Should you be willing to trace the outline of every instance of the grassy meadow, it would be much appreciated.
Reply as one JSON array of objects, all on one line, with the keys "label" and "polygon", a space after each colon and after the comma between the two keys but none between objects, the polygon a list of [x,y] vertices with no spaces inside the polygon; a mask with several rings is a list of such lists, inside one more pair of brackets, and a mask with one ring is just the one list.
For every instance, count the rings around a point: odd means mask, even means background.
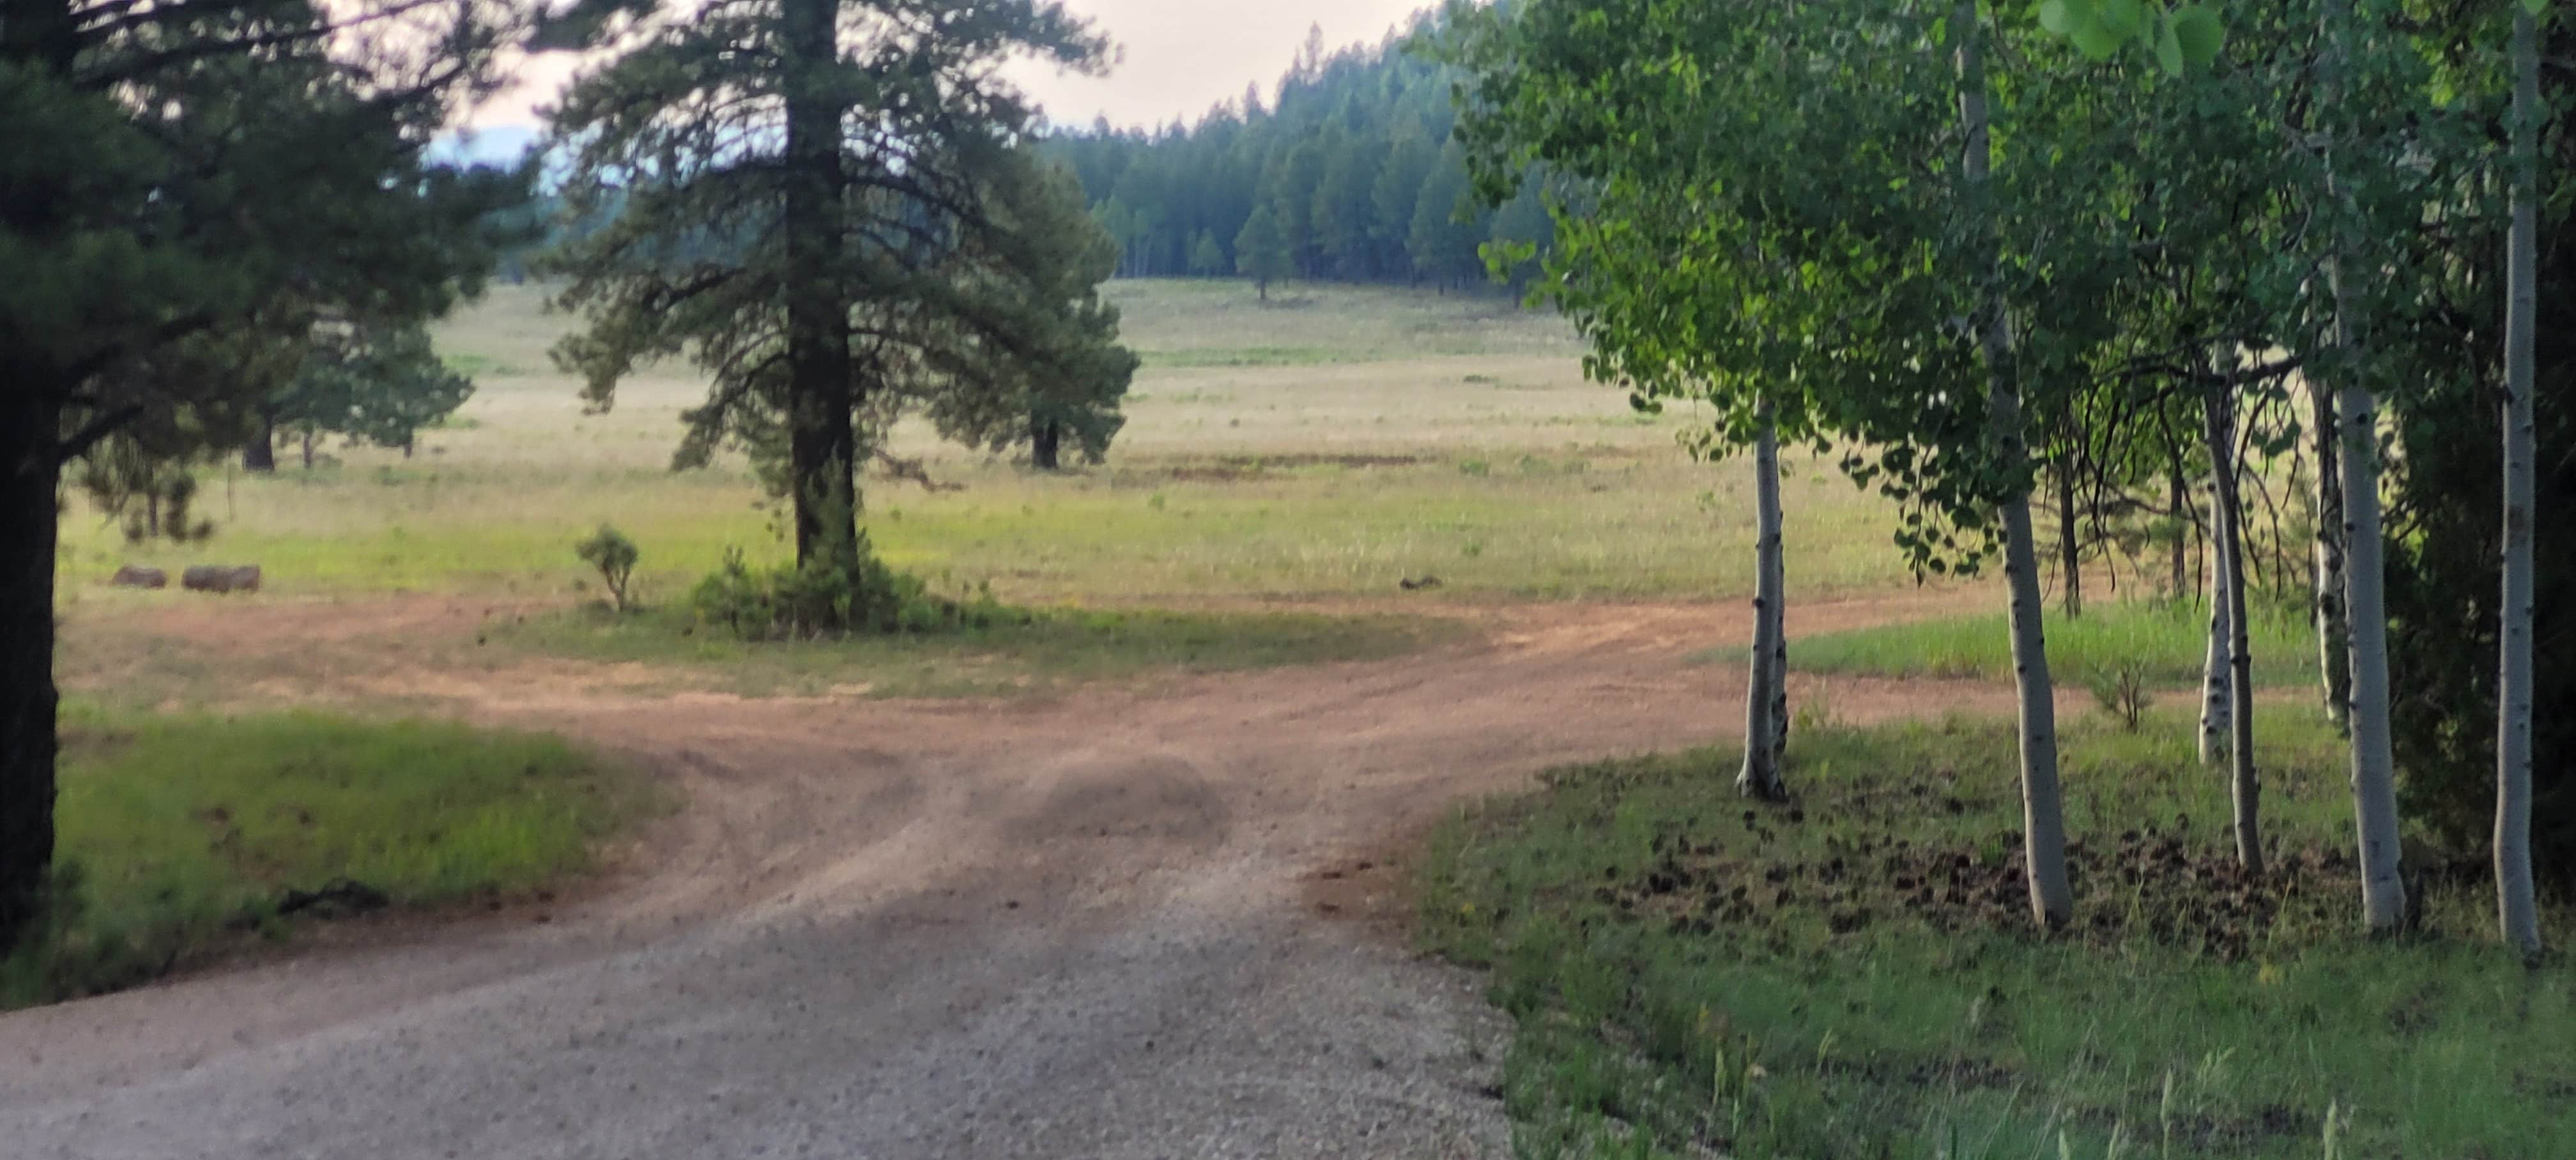
[{"label": "grassy meadow", "polygon": [[[1400,578],[1439,575],[1438,598],[1734,598],[1751,586],[1748,468],[1691,463],[1672,439],[1692,415],[1635,416],[1618,392],[1581,381],[1577,342],[1564,322],[1489,294],[1444,296],[1389,288],[1290,287],[1264,306],[1239,282],[1113,282],[1128,341],[1146,359],[1126,406],[1129,421],[1105,463],[1044,476],[1010,460],[942,445],[927,430],[898,431],[893,448],[963,490],[934,494],[886,480],[869,487],[867,526],[886,559],[945,588],[987,583],[1010,603],[1176,603],[1217,596],[1326,600],[1395,594]],[[440,353],[476,376],[477,394],[446,427],[423,434],[417,455],[333,445],[310,472],[286,449],[275,478],[250,478],[228,463],[203,467],[201,508],[220,528],[203,546],[132,546],[77,501],[64,531],[64,601],[72,608],[182,598],[113,592],[103,582],[119,563],[259,562],[280,598],[407,592],[578,599],[592,591],[569,546],[601,521],[615,522],[642,546],[639,578],[647,601],[673,601],[736,545],[756,562],[786,556],[775,510],[738,457],[701,472],[668,472],[680,411],[700,400],[704,381],[685,363],[668,363],[626,383],[612,412],[584,415],[574,381],[554,370],[545,352],[571,320],[545,312],[539,288],[503,286],[438,329]],[[1798,462],[1790,489],[1790,568],[1804,595],[1847,594],[1906,582],[1881,504],[1824,469]]]},{"label": "grassy meadow", "polygon": [[[2492,897],[2480,867],[2418,864],[2422,928],[2391,942],[2362,935],[2340,740],[2306,711],[2265,712],[2268,878],[2250,882],[2233,863],[2224,780],[2192,761],[2190,721],[2167,711],[2128,734],[2094,716],[2068,732],[2065,775],[2076,924],[2054,938],[2036,934],[2024,902],[2010,723],[1958,720],[1862,729],[1822,726],[1792,739],[1791,807],[1750,806],[1727,790],[1739,756],[1716,750],[1597,763],[1548,773],[1538,793],[1471,806],[1434,835],[1419,873],[1420,928],[1430,949],[1491,972],[1492,997],[1518,1019],[1503,1086],[1522,1156],[2225,1157],[2549,1157],[2576,1154],[2575,982],[2565,969],[2528,970],[2494,943]],[[2576,918],[2559,906],[2543,918],[2552,946],[2576,937]]]}]

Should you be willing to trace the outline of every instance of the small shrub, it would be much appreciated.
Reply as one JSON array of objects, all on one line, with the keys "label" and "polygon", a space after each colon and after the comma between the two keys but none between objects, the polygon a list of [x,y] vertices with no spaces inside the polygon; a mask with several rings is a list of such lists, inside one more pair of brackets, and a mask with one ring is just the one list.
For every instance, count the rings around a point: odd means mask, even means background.
[{"label": "small shrub", "polygon": [[2152,707],[2154,699],[2148,688],[2141,664],[2122,664],[2096,672],[2088,684],[2099,706],[2119,723],[2125,732],[2138,733],[2143,718]]},{"label": "small shrub", "polygon": [[749,566],[738,549],[728,549],[723,564],[692,591],[692,604],[701,622],[722,624],[745,640],[805,639],[862,633],[925,634],[992,625],[1003,619],[1004,611],[985,586],[963,601],[933,595],[919,578],[890,569],[876,558],[864,534],[860,535],[855,568],[830,561],[836,553],[824,552],[803,564],[756,570]]},{"label": "small shrub", "polygon": [[1459,461],[1458,468],[1463,475],[1473,477],[1480,477],[1487,476],[1491,470],[1491,466],[1488,461],[1481,459],[1467,459]]},{"label": "small shrub", "polygon": [[641,554],[637,545],[612,525],[603,523],[592,535],[575,546],[577,556],[599,572],[616,610],[622,613],[629,609],[631,576]]}]

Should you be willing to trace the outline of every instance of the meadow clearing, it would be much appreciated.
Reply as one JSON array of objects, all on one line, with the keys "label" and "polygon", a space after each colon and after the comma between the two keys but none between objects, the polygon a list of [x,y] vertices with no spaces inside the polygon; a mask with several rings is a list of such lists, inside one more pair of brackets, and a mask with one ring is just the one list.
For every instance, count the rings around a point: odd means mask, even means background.
[{"label": "meadow clearing", "polygon": [[[739,457],[678,474],[666,462],[699,380],[676,363],[626,383],[613,412],[589,415],[544,351],[564,326],[533,287],[502,287],[439,331],[441,354],[478,378],[475,398],[412,454],[331,445],[308,471],[287,448],[272,479],[207,467],[208,543],[132,547],[104,520],[73,518],[63,546],[64,682],[79,708],[64,769],[67,850],[90,871],[54,959],[10,964],[0,1001],[23,1002],[125,984],[290,932],[281,890],[357,876],[408,906],[515,905],[594,864],[601,839],[666,806],[638,777],[775,697],[793,714],[888,704],[858,736],[891,748],[1020,701],[1024,728],[1107,713],[1160,746],[1210,746],[1192,765],[1342,776],[1344,743],[1409,792],[1367,820],[1447,818],[1406,872],[1418,946],[1477,968],[1517,1025],[1497,1086],[1527,1155],[2315,1155],[2323,1138],[2366,1155],[2555,1155],[2576,1130],[2556,1105],[2444,1103],[2430,1086],[2510,1035],[2518,1064],[2479,1083],[2505,1101],[2576,1084],[2576,1054],[2534,1029],[2566,1017],[2564,969],[2525,974],[2478,943],[2479,885],[2435,868],[2424,928],[2401,943],[2365,943],[2354,927],[2338,742],[2312,709],[2313,647],[2296,617],[2265,612],[2256,632],[2278,877],[2249,885],[2223,865],[2223,780],[2189,760],[2188,690],[2203,643],[2196,609],[2100,595],[2057,642],[2084,927],[2074,938],[2036,939],[2016,910],[2010,732],[1959,707],[1999,711],[2009,672],[1994,587],[1956,579],[1919,586],[1889,543],[1887,507],[1803,454],[1788,470],[1791,660],[1799,679],[1787,814],[1757,814],[1723,789],[1736,757],[1721,747],[1554,768],[1531,797],[1518,769],[1741,728],[1741,606],[1752,585],[1749,470],[1683,454],[1688,409],[1648,417],[1583,376],[1565,325],[1491,296],[1300,286],[1261,306],[1235,283],[1113,283],[1143,364],[1109,461],[1052,475],[903,429],[892,447],[954,491],[875,481],[865,523],[884,557],[954,595],[984,592],[1029,618],[946,636],[748,645],[691,622],[683,596],[734,547],[761,561],[784,556],[773,506]],[[266,590],[233,599],[108,588],[117,564],[260,563]],[[641,545],[641,612],[611,614],[571,544],[606,521]],[[2115,670],[2145,677],[2162,702],[2132,731],[2088,702],[2081,686]],[[597,746],[395,719],[420,715],[562,722]],[[1385,685],[1252,734],[1258,708],[1374,680]],[[780,761],[808,779],[844,760],[816,749]],[[1037,763],[1004,732],[979,763]],[[160,775],[198,751],[230,754],[187,779]],[[1254,692],[1186,681],[1231,672]]]},{"label": "meadow clearing", "polygon": [[[1232,283],[1120,282],[1110,287],[1144,367],[1127,399],[1128,421],[1106,463],[1041,476],[1008,459],[942,445],[927,429],[901,429],[890,446],[956,492],[880,479],[866,499],[869,534],[889,561],[948,587],[986,583],[1005,601],[1158,603],[1269,598],[1307,601],[1395,594],[1399,578],[1439,575],[1442,598],[1708,599],[1749,590],[1745,471],[1690,463],[1672,440],[1689,415],[1637,416],[1618,392],[1583,382],[1569,327],[1490,293],[1446,296],[1388,288],[1302,287],[1261,305]],[[646,600],[671,599],[738,546],[757,562],[785,553],[766,498],[738,456],[705,471],[669,472],[681,411],[703,398],[703,380],[685,363],[667,363],[623,385],[613,412],[584,415],[576,382],[555,371],[546,353],[569,320],[545,312],[539,287],[502,286],[437,330],[440,353],[476,378],[476,396],[414,454],[329,445],[315,470],[298,469],[292,448],[271,480],[209,467],[205,505],[224,531],[205,546],[134,551],[105,523],[72,520],[63,550],[71,600],[112,599],[94,583],[122,561],[259,560],[284,597],[407,591],[560,598],[585,591],[569,544],[603,520],[616,523],[640,544]],[[1791,566],[1808,592],[1839,595],[1910,583],[1886,545],[1879,505],[1830,473],[1802,468]]]}]

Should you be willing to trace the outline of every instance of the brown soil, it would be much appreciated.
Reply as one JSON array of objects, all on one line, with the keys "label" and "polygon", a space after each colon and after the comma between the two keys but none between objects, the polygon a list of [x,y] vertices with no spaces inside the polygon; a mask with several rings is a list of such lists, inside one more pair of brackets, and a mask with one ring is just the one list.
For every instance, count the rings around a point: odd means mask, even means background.
[{"label": "brown soil", "polygon": [[[632,757],[685,793],[689,806],[629,851],[608,887],[463,927],[384,923],[388,936],[137,992],[0,1017],[0,1133],[19,1155],[515,1154],[734,1155],[813,1148],[854,1155],[1467,1155],[1497,1147],[1503,1133],[1489,1091],[1494,1029],[1466,983],[1396,947],[1402,840],[1472,796],[1516,789],[1551,764],[1715,741],[1741,731],[1741,672],[1683,658],[1745,636],[1738,605],[1409,606],[1474,620],[1474,639],[1390,660],[1186,678],[1003,701],[648,696],[651,674],[559,661],[444,666],[442,649],[516,607],[413,596],[358,604],[256,599],[154,612],[156,628],[276,673],[257,695],[329,695],[352,684],[427,701],[473,721],[557,730]],[[2009,690],[1973,684],[1803,679],[1792,693],[1855,723],[1946,710],[2008,712]],[[1815,632],[1951,611],[1961,594],[1797,607],[1792,631]]]}]

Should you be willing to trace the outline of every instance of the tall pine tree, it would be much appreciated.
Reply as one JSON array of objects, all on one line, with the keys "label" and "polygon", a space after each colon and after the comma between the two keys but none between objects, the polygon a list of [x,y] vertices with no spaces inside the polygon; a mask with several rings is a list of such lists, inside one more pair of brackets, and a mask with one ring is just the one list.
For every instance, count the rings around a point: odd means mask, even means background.
[{"label": "tall pine tree", "polygon": [[[557,359],[584,376],[592,406],[610,406],[619,381],[642,362],[685,352],[712,378],[708,403],[690,413],[678,463],[703,463],[720,444],[743,446],[792,499],[798,562],[856,571],[866,549],[857,529],[857,473],[897,415],[926,410],[970,443],[1034,435],[1029,381],[1053,373],[1098,388],[1087,405],[1101,407],[1125,389],[1114,347],[1115,314],[1090,309],[1062,283],[1069,268],[1102,277],[1039,234],[1064,231],[1065,219],[1042,204],[1071,194],[1043,177],[1026,144],[1035,111],[994,67],[1019,55],[1095,73],[1107,63],[1107,42],[1056,3],[1014,0],[965,8],[926,0],[764,0],[668,16],[648,26],[624,54],[574,84],[556,117],[554,143],[574,160],[564,195],[574,214],[619,204],[614,223],[556,255],[550,265],[570,280],[560,302],[586,315],[588,327],[559,345]],[[736,239],[732,247],[682,260],[672,256],[685,239],[709,233]]]}]

